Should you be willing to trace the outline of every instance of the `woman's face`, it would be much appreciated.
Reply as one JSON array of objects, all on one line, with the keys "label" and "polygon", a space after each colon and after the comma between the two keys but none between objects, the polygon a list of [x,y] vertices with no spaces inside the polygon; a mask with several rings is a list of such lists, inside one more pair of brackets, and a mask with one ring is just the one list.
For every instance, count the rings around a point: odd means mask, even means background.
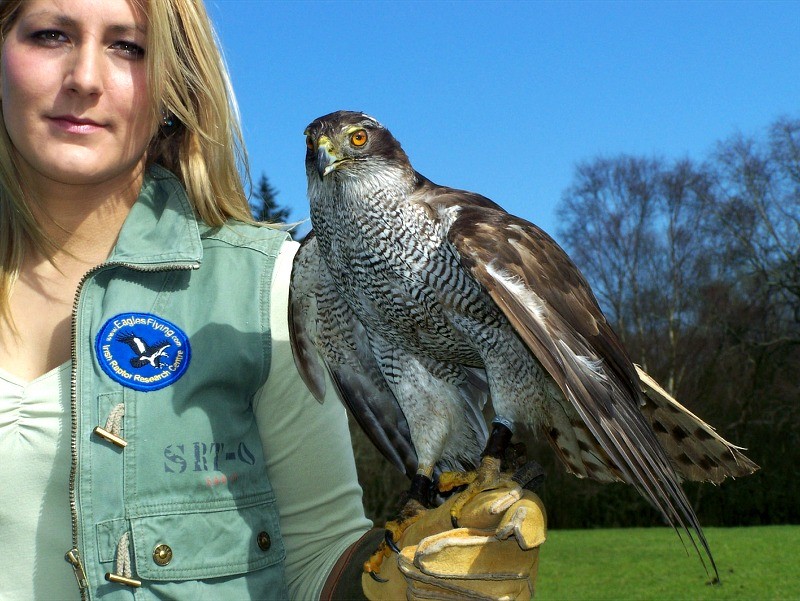
[{"label": "woman's face", "polygon": [[139,172],[147,145],[154,130],[149,105],[144,54],[147,43],[146,18],[127,0],[24,0],[15,23],[4,40],[0,68],[3,119],[11,140],[22,161],[23,175],[76,186],[128,179]]}]

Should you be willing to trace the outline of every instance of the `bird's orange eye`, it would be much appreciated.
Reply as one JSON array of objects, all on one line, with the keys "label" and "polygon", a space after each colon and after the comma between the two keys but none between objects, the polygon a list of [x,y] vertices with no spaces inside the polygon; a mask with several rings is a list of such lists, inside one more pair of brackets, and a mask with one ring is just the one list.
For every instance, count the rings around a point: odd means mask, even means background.
[{"label": "bird's orange eye", "polygon": [[314,144],[313,140],[311,136],[306,136],[306,145],[308,149],[313,151],[314,149]]},{"label": "bird's orange eye", "polygon": [[360,147],[366,144],[368,138],[367,133],[364,129],[360,129],[351,134],[350,139],[351,143],[355,146]]}]

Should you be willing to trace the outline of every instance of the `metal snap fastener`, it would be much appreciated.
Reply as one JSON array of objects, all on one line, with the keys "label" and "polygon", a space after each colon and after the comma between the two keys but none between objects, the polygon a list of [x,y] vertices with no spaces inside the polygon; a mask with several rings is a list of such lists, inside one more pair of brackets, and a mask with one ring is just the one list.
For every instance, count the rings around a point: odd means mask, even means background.
[{"label": "metal snap fastener", "polygon": [[153,554],[153,559],[156,564],[160,566],[165,566],[169,564],[173,556],[172,549],[168,545],[164,544],[160,544],[155,547]]},{"label": "metal snap fastener", "polygon": [[261,531],[257,536],[257,543],[259,548],[263,551],[268,551],[271,545],[271,541],[270,537],[266,531]]}]

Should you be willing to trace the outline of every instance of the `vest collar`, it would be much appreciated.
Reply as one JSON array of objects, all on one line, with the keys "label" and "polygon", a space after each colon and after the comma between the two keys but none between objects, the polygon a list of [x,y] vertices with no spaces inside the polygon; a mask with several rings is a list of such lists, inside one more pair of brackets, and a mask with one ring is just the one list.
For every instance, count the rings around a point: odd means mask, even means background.
[{"label": "vest collar", "polygon": [[203,254],[198,221],[184,189],[177,178],[163,167],[153,164],[146,171],[140,193],[123,224],[116,244],[109,258],[108,262],[148,265],[199,263]]}]

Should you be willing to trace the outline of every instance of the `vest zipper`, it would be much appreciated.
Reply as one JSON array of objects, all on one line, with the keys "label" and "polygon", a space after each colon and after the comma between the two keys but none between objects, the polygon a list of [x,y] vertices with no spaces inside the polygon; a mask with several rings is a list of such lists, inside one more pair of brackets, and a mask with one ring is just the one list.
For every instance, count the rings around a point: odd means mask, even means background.
[{"label": "vest zipper", "polygon": [[79,552],[77,548],[73,548],[65,554],[65,558],[72,566],[78,584],[82,599],[84,598],[84,591],[88,588],[88,584],[83,566],[81,562]]},{"label": "vest zipper", "polygon": [[82,601],[86,601],[89,585],[79,552],[78,534],[79,524],[75,486],[78,464],[77,436],[78,432],[77,399],[77,345],[76,341],[77,327],[77,319],[80,297],[85,282],[96,273],[107,268],[118,267],[123,267],[142,272],[153,272],[179,270],[194,270],[200,267],[200,263],[177,263],[154,266],[144,266],[121,262],[111,262],[96,266],[85,273],[78,284],[73,304],[71,327],[71,372],[70,395],[71,417],[71,465],[69,479],[69,500],[72,523],[72,548],[65,555],[65,559],[72,565],[78,585]]}]

